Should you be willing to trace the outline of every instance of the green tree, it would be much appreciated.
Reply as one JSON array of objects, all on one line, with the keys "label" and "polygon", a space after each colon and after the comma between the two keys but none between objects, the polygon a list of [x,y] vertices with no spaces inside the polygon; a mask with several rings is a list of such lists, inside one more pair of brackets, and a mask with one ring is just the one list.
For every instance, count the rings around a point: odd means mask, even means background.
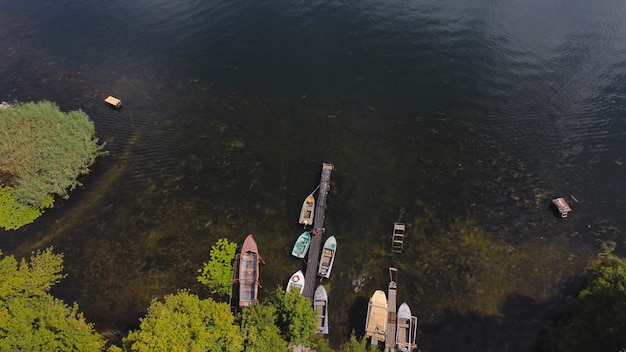
[{"label": "green tree", "polygon": [[[0,222],[0,226],[10,230],[32,221],[33,209],[41,211],[51,206],[55,195],[67,198],[69,192],[79,185],[78,176],[89,173],[89,167],[94,163],[96,158],[104,153],[95,135],[95,129],[93,124],[85,113],[79,110],[66,113],[61,112],[56,104],[46,101],[35,103],[20,103],[0,112],[0,185],[3,189]],[[16,216],[22,223],[15,221],[6,223],[10,213],[14,214],[29,213]]]},{"label": "green tree", "polygon": [[49,294],[49,289],[62,278],[62,254],[53,254],[51,247],[42,252],[38,252],[31,257],[29,263],[25,260],[19,262],[12,256],[3,257],[0,261],[0,351],[101,351],[104,346],[104,340],[95,331],[92,325],[86,322],[77,305],[69,306]]},{"label": "green tree", "polygon": [[355,334],[353,330],[350,337],[350,340],[342,345],[340,351],[343,352],[366,352],[373,350],[368,346],[366,338],[358,339]]},{"label": "green tree", "polygon": [[263,303],[243,308],[241,318],[241,330],[245,346],[244,351],[249,352],[261,352],[270,351],[274,352],[287,351],[287,342],[282,339],[279,329],[276,324],[277,316],[276,308],[272,305]]},{"label": "green tree", "polygon": [[276,307],[278,315],[277,324],[284,339],[298,345],[306,345],[308,338],[314,334],[317,323],[317,316],[311,305],[311,301],[299,293],[287,293],[279,286],[272,295],[268,299],[268,303]]},{"label": "green tree", "polygon": [[236,254],[237,244],[229,242],[227,238],[221,238],[212,247],[210,253],[210,259],[208,263],[203,263],[203,268],[198,270],[200,274],[196,279],[201,283],[207,286],[212,294],[224,295],[230,297],[232,296],[232,264]]},{"label": "green tree", "polygon": [[626,348],[626,262],[613,256],[599,260],[589,271],[589,281],[577,297],[568,304],[554,328],[548,332],[541,346],[542,351],[568,352],[585,351],[619,351]]},{"label": "green tree", "polygon": [[202,300],[197,296],[185,291],[181,291],[176,294],[165,296],[164,302],[153,300],[145,317],[141,319],[139,330],[131,331],[123,341],[125,351],[147,352],[158,351],[225,351],[240,352],[243,348],[242,338],[238,326],[234,324],[234,318],[228,305],[224,303],[218,303],[211,299]]}]

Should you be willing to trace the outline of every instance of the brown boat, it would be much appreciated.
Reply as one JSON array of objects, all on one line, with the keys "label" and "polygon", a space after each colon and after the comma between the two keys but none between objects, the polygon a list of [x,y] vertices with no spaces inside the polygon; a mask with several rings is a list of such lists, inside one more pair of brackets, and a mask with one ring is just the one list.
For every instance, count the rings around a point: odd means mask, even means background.
[{"label": "brown boat", "polygon": [[238,279],[239,283],[239,306],[242,307],[256,304],[257,300],[258,290],[259,285],[258,281],[259,277],[259,257],[257,245],[252,235],[248,235],[243,244],[240,256],[239,271],[239,275]]}]

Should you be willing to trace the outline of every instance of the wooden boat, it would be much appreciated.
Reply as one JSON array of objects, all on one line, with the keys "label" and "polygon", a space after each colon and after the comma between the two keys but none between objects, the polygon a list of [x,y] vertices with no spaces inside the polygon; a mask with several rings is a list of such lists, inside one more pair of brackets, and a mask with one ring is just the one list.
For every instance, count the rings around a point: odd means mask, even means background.
[{"label": "wooden boat", "polygon": [[286,293],[287,292],[295,292],[302,293],[304,287],[305,281],[304,275],[301,270],[298,270],[297,272],[292,275],[287,285]]},{"label": "wooden boat", "polygon": [[311,235],[308,231],[304,231],[298,238],[295,243],[292,251],[292,255],[299,258],[304,258],[304,257],[307,253],[310,243],[311,239]]},{"label": "wooden boat", "polygon": [[377,345],[379,341],[385,341],[385,332],[387,320],[387,299],[383,290],[376,290],[371,297],[368,304],[368,308],[366,320],[365,332],[365,336],[372,338],[372,344]]},{"label": "wooden boat", "polygon": [[257,244],[251,234],[246,237],[240,254],[239,273],[238,282],[239,280],[239,306],[242,307],[256,304],[257,300],[258,290],[259,285],[258,281],[259,277],[259,257]]},{"label": "wooden boat", "polygon": [[303,203],[300,215],[299,222],[300,224],[309,225],[313,225],[313,219],[315,208],[315,199],[311,193],[305,199]]},{"label": "wooden boat", "polygon": [[329,334],[328,323],[328,296],[324,286],[320,285],[316,289],[314,295],[314,299],[313,306],[318,318],[317,323],[316,332],[323,334]]},{"label": "wooden boat", "polygon": [[337,243],[334,236],[330,236],[325,242],[323,247],[319,265],[318,272],[318,276],[329,278],[330,276],[333,263],[336,252]]},{"label": "wooden boat", "polygon": [[417,347],[416,340],[417,318],[412,316],[410,308],[406,303],[402,303],[399,308],[397,314],[396,344],[398,351],[405,352],[410,352]]}]

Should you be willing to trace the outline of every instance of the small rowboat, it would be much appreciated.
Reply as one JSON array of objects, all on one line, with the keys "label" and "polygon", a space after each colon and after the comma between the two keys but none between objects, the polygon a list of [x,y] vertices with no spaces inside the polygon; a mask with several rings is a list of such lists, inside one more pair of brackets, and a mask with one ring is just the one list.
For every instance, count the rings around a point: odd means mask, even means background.
[{"label": "small rowboat", "polygon": [[403,352],[410,352],[417,347],[416,341],[417,318],[412,316],[410,308],[406,303],[402,303],[399,308],[397,314],[397,321],[396,340],[397,350]]},{"label": "small rowboat", "polygon": [[287,285],[286,293],[292,292],[295,292],[302,293],[304,287],[305,281],[304,275],[301,270],[298,270],[297,272],[292,275]]},{"label": "small rowboat", "polygon": [[320,260],[318,271],[318,276],[322,277],[329,278],[331,273],[333,263],[336,252],[337,244],[336,240],[334,236],[330,236],[325,242],[323,248]]},{"label": "small rowboat", "polygon": [[313,219],[315,208],[315,199],[311,193],[305,199],[303,203],[300,215],[299,222],[300,224],[309,225],[313,225]]},{"label": "small rowboat", "polygon": [[317,323],[316,332],[323,334],[329,334],[328,323],[328,296],[324,286],[320,285],[316,289],[314,295],[314,310],[316,313],[318,318]]},{"label": "small rowboat", "polygon": [[379,341],[385,341],[385,334],[387,319],[387,311],[388,307],[386,295],[383,290],[376,290],[371,297],[368,304],[368,310],[366,319],[365,336],[373,338],[370,344],[377,345]]},{"label": "small rowboat", "polygon": [[298,238],[294,246],[292,251],[292,255],[299,258],[304,258],[304,257],[307,253],[310,243],[311,239],[311,235],[308,231],[304,231]]},{"label": "small rowboat", "polygon": [[246,238],[243,244],[240,256],[239,275],[238,279],[239,283],[239,306],[242,307],[256,304],[259,284],[259,257],[257,244],[251,234],[246,237]]}]

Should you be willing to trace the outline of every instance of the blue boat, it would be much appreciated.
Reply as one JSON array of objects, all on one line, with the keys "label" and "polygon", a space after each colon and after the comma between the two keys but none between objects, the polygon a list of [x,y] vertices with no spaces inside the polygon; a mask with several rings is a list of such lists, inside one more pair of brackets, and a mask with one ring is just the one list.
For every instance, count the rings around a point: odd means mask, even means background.
[{"label": "blue boat", "polygon": [[294,246],[292,251],[292,255],[299,258],[304,258],[304,257],[307,253],[310,244],[311,238],[310,234],[308,231],[304,231],[298,238]]}]

